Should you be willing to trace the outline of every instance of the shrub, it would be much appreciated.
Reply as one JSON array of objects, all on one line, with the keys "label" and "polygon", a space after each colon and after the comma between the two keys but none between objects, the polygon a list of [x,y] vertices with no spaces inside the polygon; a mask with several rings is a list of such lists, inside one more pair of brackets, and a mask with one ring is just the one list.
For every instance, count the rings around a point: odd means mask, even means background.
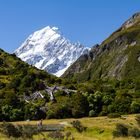
[{"label": "shrub", "polygon": [[6,122],[4,122],[0,127],[2,128],[0,129],[2,133],[9,137],[13,137],[17,138],[21,136],[23,134],[19,131],[18,127],[17,127],[10,123]]},{"label": "shrub", "polygon": [[65,137],[66,135],[66,140],[68,140],[70,138],[71,134],[71,132],[69,130],[67,133],[66,131]]},{"label": "shrub", "polygon": [[22,137],[26,139],[27,138],[32,138],[33,136],[34,135],[39,133],[39,130],[38,132],[37,127],[33,126],[34,127],[28,126],[16,126],[10,123],[6,122],[5,122],[0,126],[1,130],[0,128],[1,133],[5,134],[6,136],[11,137],[17,138]]},{"label": "shrub", "polygon": [[34,135],[39,133],[39,130],[38,132],[37,127],[33,126],[34,127],[28,126],[20,126],[22,127],[19,126],[20,131],[21,131],[23,139],[24,138],[32,138],[33,136]]},{"label": "shrub", "polygon": [[140,111],[140,102],[134,101],[132,101],[130,108],[132,113],[139,113]]},{"label": "shrub", "polygon": [[71,123],[74,128],[76,128],[77,131],[81,133],[82,132],[86,130],[86,127],[83,126],[79,120],[78,120],[71,122]]},{"label": "shrub", "polygon": [[135,119],[136,120],[138,125],[140,126],[140,115],[137,115]]},{"label": "shrub", "polygon": [[55,131],[53,132],[49,132],[48,137],[53,138],[51,139],[56,139],[60,140],[64,139],[64,137],[63,133],[62,133],[59,131]]},{"label": "shrub", "polygon": [[73,134],[69,131],[65,133],[65,140],[75,140],[75,138],[71,135]]},{"label": "shrub", "polygon": [[0,81],[0,89],[4,88],[6,84]]},{"label": "shrub", "polygon": [[10,120],[13,121],[18,121],[16,120],[20,121],[18,120],[23,120],[24,116],[24,114],[22,110],[20,109],[12,109],[11,111]]},{"label": "shrub", "polygon": [[93,117],[97,116],[95,111],[94,110],[90,110],[89,113],[89,117]]},{"label": "shrub", "polygon": [[126,126],[123,124],[117,124],[116,126],[116,130],[113,131],[113,136],[116,137],[122,137],[120,136],[124,137],[128,136],[128,130],[127,126]]},{"label": "shrub", "polygon": [[107,115],[109,116],[107,117],[112,118],[118,118],[122,116],[118,113],[111,113]]},{"label": "shrub", "polygon": [[140,138],[140,130],[136,128],[132,128],[131,130],[130,128],[129,135],[130,136],[137,138]]}]

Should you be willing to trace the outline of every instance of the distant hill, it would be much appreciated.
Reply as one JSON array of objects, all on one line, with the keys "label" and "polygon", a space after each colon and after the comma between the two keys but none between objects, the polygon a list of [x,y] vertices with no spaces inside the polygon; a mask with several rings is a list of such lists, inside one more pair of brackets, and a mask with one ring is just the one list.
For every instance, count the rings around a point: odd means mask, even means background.
[{"label": "distant hill", "polygon": [[96,79],[113,78],[120,80],[125,79],[132,79],[140,77],[140,13],[136,13],[129,19],[116,31],[105,40],[101,45],[97,45],[93,47],[89,53],[89,54],[82,55],[74,64],[70,66],[66,72],[61,76],[70,79],[74,79],[79,82],[92,80]]}]

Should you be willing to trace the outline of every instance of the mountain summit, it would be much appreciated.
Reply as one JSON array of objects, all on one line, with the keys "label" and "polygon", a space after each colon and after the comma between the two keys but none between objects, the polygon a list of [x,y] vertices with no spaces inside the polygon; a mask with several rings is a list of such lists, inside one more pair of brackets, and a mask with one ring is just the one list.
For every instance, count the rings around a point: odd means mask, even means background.
[{"label": "mountain summit", "polygon": [[52,27],[48,26],[44,28],[35,32],[28,37],[21,46],[16,51],[15,49],[15,54],[24,61],[40,69],[46,70],[46,71],[59,77],[60,76],[64,73],[69,66],[79,58],[82,54],[86,53],[88,49],[79,43],[75,43],[75,44],[72,43],[64,37],[62,35],[57,27]]}]

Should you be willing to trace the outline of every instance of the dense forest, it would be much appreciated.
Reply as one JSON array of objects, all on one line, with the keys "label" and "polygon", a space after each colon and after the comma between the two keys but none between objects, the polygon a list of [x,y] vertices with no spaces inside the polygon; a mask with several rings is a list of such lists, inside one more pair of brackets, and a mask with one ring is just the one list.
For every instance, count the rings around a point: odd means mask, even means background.
[{"label": "dense forest", "polygon": [[[104,79],[92,80],[85,82],[78,82],[72,79],[72,80],[63,79],[52,76],[45,72],[37,69],[23,62],[14,55],[7,54],[2,50],[0,50],[0,101],[0,120],[12,121],[32,119],[51,118],[64,118],[75,117],[75,118],[87,116],[102,116],[114,113],[123,114],[140,113],[140,78],[130,79],[128,78],[123,80],[109,79]],[[56,100],[50,100],[49,94],[45,91],[46,85],[53,86],[55,85],[59,86],[63,86],[71,90],[70,94],[60,90],[58,90],[54,95]],[[33,101],[27,102],[24,100],[24,96],[32,95],[36,91],[40,91],[44,98],[39,98]]]}]

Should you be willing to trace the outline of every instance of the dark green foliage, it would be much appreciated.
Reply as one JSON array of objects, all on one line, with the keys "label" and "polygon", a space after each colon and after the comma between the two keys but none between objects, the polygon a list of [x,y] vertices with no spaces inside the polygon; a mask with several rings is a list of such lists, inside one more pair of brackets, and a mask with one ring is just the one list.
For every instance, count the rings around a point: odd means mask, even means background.
[{"label": "dark green foliage", "polygon": [[0,58],[0,66],[4,65],[3,64],[3,60],[4,59]]},{"label": "dark green foliage", "polygon": [[19,126],[19,130],[21,131],[23,139],[24,138],[25,139],[29,138],[29,139],[33,137],[33,135],[35,135],[41,132],[39,131],[38,131],[36,126],[31,127],[33,126],[28,126],[24,125],[26,126]]},{"label": "dark green foliage", "polygon": [[0,89],[4,88],[6,84],[0,81]]},{"label": "dark green foliage", "polygon": [[136,138],[140,138],[140,130],[136,128],[133,128],[129,130],[129,136],[135,137]]},{"label": "dark green foliage", "polygon": [[88,115],[89,107],[88,101],[87,101],[86,97],[85,97],[80,93],[75,93],[77,94],[73,94],[71,98],[72,102],[71,100],[72,108],[72,116],[78,118],[79,117],[83,117]]},{"label": "dark green foliage", "polygon": [[89,117],[93,117],[97,116],[96,112],[94,110],[90,110],[89,113]]},{"label": "dark green foliage", "polygon": [[[47,114],[38,109],[39,107],[44,105],[45,104],[45,98],[41,105],[38,100],[34,107],[34,105],[26,105],[25,101],[24,100],[24,95],[28,95],[28,96],[32,94],[36,91],[43,90],[45,89],[45,85],[47,82],[47,85],[53,84],[57,84],[61,83],[62,80],[59,78],[55,78],[57,77],[48,74],[48,73],[31,66],[22,61],[13,54],[14,55],[11,55],[1,50],[0,51],[0,104],[1,108],[0,113],[0,120],[13,121],[18,121],[26,119],[36,119],[45,118],[46,115]],[[47,102],[49,100],[47,99],[46,99]]]},{"label": "dark green foliage", "polygon": [[102,104],[102,100],[103,94],[100,92],[98,91],[93,94],[90,94],[88,97],[89,106],[93,109],[91,110],[94,110],[96,115],[100,112],[101,112],[103,103]]},{"label": "dark green foliage", "polygon": [[82,133],[80,132],[86,131],[86,127],[83,126],[79,120],[78,120],[71,122],[72,126],[79,132]]},{"label": "dark green foliage", "polygon": [[47,118],[58,118],[56,119],[65,118],[72,117],[72,110],[71,112],[72,106],[70,97],[66,96],[59,96],[61,97],[57,97],[57,102],[50,102],[50,104],[48,104],[48,110],[46,114],[47,114]]},{"label": "dark green foliage", "polygon": [[39,133],[39,130],[38,132],[37,127],[33,126],[25,126],[27,125],[23,126],[25,125],[21,126],[16,125],[18,126],[16,126],[11,123],[5,122],[4,123],[0,125],[0,132],[4,134],[9,137],[12,137],[17,138],[21,137],[25,139],[32,138],[33,136],[34,135]]},{"label": "dark green foliage", "polygon": [[89,107],[88,102],[85,96],[84,96],[80,93],[72,93],[72,95],[70,96],[64,96],[60,95],[58,96],[57,94],[56,98],[57,96],[56,101],[58,101],[53,103],[48,104],[48,110],[46,114],[47,114],[47,118],[61,118],[76,117],[74,118],[88,116],[88,109]]},{"label": "dark green foliage", "polygon": [[113,131],[113,136],[116,137],[124,137],[128,136],[128,130],[127,126],[126,126],[123,124],[117,124],[116,126],[116,130]]},{"label": "dark green foliage", "polygon": [[22,134],[18,128],[19,127],[17,127],[10,123],[4,122],[5,123],[1,124],[0,129],[1,127],[0,131],[4,134],[9,137],[13,137],[17,138],[22,136]]},{"label": "dark green foliage", "polygon": [[130,108],[132,113],[139,113],[140,109],[140,102],[136,101],[132,101]]},{"label": "dark green foliage", "polygon": [[50,106],[48,111],[47,112],[47,118],[55,118],[59,119],[62,118],[66,118],[71,117],[71,109],[70,111],[69,106],[65,106],[65,104],[63,107],[63,105],[59,103],[60,104],[57,103],[55,103]]},{"label": "dark green foliage", "polygon": [[118,113],[111,113],[107,115],[109,118],[120,118],[122,116]]},{"label": "dark green foliage", "polygon": [[24,110],[24,116],[25,114],[24,119],[26,120],[30,119],[28,120],[34,120],[45,119],[46,117],[46,112],[43,112],[45,111],[38,109],[40,108],[36,106],[38,105],[32,104],[26,104]]}]

